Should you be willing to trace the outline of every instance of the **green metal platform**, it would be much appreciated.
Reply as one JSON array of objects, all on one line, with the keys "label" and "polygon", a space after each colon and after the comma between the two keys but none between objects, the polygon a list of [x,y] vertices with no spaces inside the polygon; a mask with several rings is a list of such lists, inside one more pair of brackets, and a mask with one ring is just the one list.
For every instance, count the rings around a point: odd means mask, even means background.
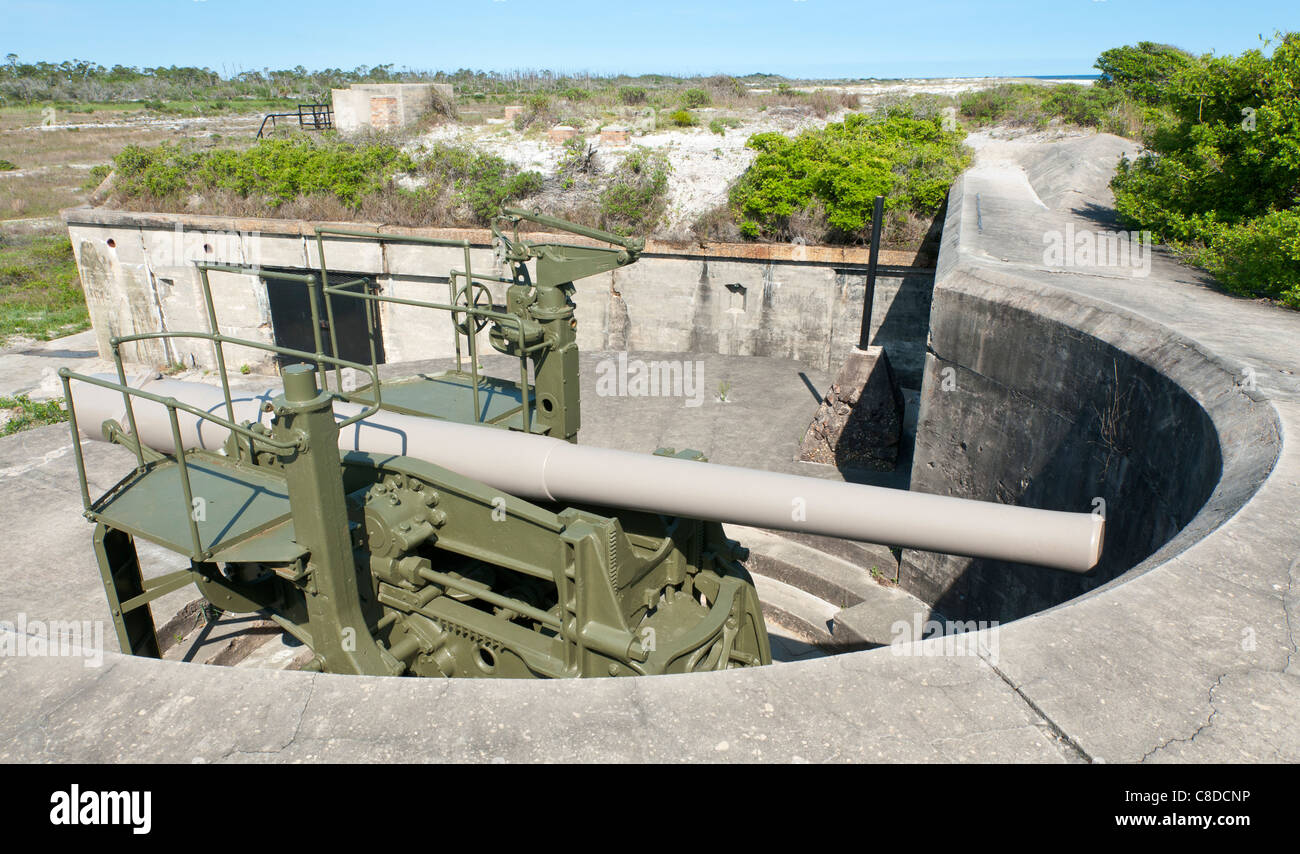
[{"label": "green metal platform", "polygon": [[286,482],[264,469],[256,469],[209,455],[187,454],[186,461],[196,507],[187,509],[184,504],[180,465],[172,458],[150,463],[144,471],[131,474],[90,508],[98,519],[112,527],[195,558],[189,518],[193,511],[202,548],[224,561],[291,562],[307,552],[295,542]]},{"label": "green metal platform", "polygon": [[[485,423],[517,430],[524,429],[519,382],[488,376],[479,376],[479,413],[475,415],[472,375],[466,372],[450,371],[438,374],[423,374],[409,378],[381,381],[381,408],[395,412],[471,424]],[[368,385],[350,394],[350,399],[358,403],[373,403],[373,396],[367,394]],[[547,428],[538,424],[534,415],[531,432],[544,434]],[[528,389],[530,408],[534,405],[535,395],[531,385]]]}]

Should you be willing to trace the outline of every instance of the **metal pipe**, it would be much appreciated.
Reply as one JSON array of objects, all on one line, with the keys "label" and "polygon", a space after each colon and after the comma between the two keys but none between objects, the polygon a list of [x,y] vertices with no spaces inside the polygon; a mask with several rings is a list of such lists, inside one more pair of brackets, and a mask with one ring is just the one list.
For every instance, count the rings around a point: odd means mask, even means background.
[{"label": "metal pipe", "polygon": [[884,196],[876,195],[874,202],[868,270],[866,280],[858,349],[865,350],[869,347],[880,242],[883,225],[883,212]]},{"label": "metal pipe", "polygon": [[[381,411],[340,431],[340,448],[420,458],[524,499],[601,505],[783,530],[799,531],[936,552],[1017,562],[1086,573],[1099,559],[1104,533],[1104,519],[1091,513],[1053,511],[835,481],[572,444],[557,438]],[[96,424],[122,414],[113,407],[114,396],[73,393],[86,423]],[[158,380],[146,385],[164,382],[169,397],[218,405],[219,390],[200,384]],[[182,430],[187,447],[219,447],[222,431]],[[152,428],[164,413],[153,406],[137,413],[145,440],[165,438]],[[336,419],[352,415],[357,405],[340,403],[335,406]],[[249,407],[275,393],[271,390],[235,402]]]},{"label": "metal pipe", "polygon": [[[213,336],[214,352],[225,398],[229,401],[230,395],[229,381],[224,358],[224,345],[220,338],[220,332],[216,316],[214,302],[211,291],[207,267],[199,266],[201,286],[204,296],[208,319],[210,332]],[[233,408],[227,405],[227,417],[229,421],[235,422]]]}]

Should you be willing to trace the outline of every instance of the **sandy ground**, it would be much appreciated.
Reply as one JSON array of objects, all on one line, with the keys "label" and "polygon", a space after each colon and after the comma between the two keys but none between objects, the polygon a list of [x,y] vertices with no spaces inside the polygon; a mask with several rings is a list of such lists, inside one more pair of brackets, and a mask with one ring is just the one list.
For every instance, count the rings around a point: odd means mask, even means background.
[{"label": "sandy ground", "polygon": [[[601,144],[598,133],[587,138],[596,151],[596,160],[602,172],[612,171],[635,145],[666,152],[671,166],[667,230],[671,232],[688,228],[700,214],[726,201],[729,186],[747,169],[757,153],[744,147],[751,134],[769,132],[793,134],[843,118],[844,110],[821,120],[798,111],[776,108],[749,115],[737,111],[705,108],[694,110],[702,127],[655,131],[634,135],[630,145]],[[546,139],[529,138],[499,125],[465,126],[447,124],[437,128],[417,141],[463,144],[496,154],[524,169],[536,170],[549,178],[554,177],[563,149]],[[743,124],[720,135],[707,130],[708,122],[724,116],[739,118]]]},{"label": "sandy ground", "polygon": [[[586,135],[589,143],[596,149],[599,168],[607,173],[636,145],[667,152],[672,168],[668,191],[667,234],[684,234],[701,215],[726,202],[731,185],[745,172],[757,154],[744,146],[752,134],[770,132],[792,135],[844,119],[845,109],[819,118],[797,108],[775,106],[764,111],[722,108],[701,108],[694,111],[699,121],[698,127],[633,133],[630,146],[603,145],[592,127]],[[498,155],[524,169],[540,171],[546,178],[554,178],[563,147],[544,138],[527,136],[502,123],[474,126],[445,124],[411,142],[411,147],[439,142],[467,145]],[[891,81],[819,88],[859,95],[864,108],[869,109],[918,94],[954,95],[1018,81],[1014,78],[951,78]],[[738,118],[742,124],[719,135],[707,129],[711,120],[724,117]],[[1032,82],[1051,84],[1091,81],[1041,80]]]}]

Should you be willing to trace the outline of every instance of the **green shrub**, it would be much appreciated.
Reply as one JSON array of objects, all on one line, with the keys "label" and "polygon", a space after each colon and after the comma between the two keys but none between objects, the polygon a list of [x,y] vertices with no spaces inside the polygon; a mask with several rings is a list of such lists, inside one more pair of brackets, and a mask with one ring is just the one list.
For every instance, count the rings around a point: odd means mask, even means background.
[{"label": "green shrub", "polygon": [[451,190],[453,202],[466,206],[478,221],[485,223],[498,213],[501,206],[507,201],[520,199],[541,191],[543,183],[542,175],[533,171],[521,172],[515,166],[499,156],[445,144],[436,144],[419,163],[418,168],[434,182],[433,192],[443,188]]},{"label": "green shrub", "polygon": [[711,120],[709,126],[710,131],[719,135],[725,135],[726,129],[739,127],[742,123],[738,118],[732,117],[722,117]]},{"label": "green shrub", "polygon": [[672,112],[668,117],[671,124],[678,127],[691,127],[696,125],[697,121],[695,115],[688,110],[682,109]]},{"label": "green shrub", "polygon": [[671,168],[664,153],[638,146],[628,153],[613,171],[610,181],[599,197],[599,209],[602,228],[624,235],[650,231],[661,221],[666,207],[668,180]]},{"label": "green shrub", "polygon": [[1135,46],[1126,46],[1104,51],[1094,65],[1104,74],[1097,85],[1102,88],[1112,88],[1146,104],[1152,105],[1160,103],[1171,79],[1197,61],[1192,55],[1175,47],[1144,41]]},{"label": "green shrub", "polygon": [[635,105],[644,104],[647,99],[647,91],[644,87],[636,86],[623,86],[618,91],[619,100],[626,105]]},{"label": "green shrub", "polygon": [[0,171],[9,171],[16,170],[18,167],[12,162],[6,159],[0,159]]},{"label": "green shrub", "polygon": [[1099,86],[1026,84],[1002,84],[988,89],[964,93],[958,97],[958,111],[963,119],[977,125],[1000,123],[1043,128],[1055,119],[1068,124],[1136,137],[1145,125],[1160,122],[1162,111],[1140,106],[1119,89]]},{"label": "green shrub", "polygon": [[1191,260],[1213,273],[1218,281],[1230,291],[1245,295],[1264,295],[1278,299],[1290,308],[1300,308],[1300,210],[1292,209],[1272,212],[1243,222],[1235,227],[1222,227],[1212,233],[1206,246],[1190,253]]},{"label": "green shrub", "polygon": [[[199,151],[180,146],[164,145],[150,149],[130,145],[113,161],[118,175],[113,192],[117,198],[159,202],[164,207],[181,208],[189,194],[219,190],[264,203],[272,209],[289,201],[316,195],[332,196],[351,210],[357,210],[365,200],[385,194],[402,204],[418,204],[421,198],[443,198],[468,210],[475,222],[487,222],[505,202],[523,198],[541,191],[542,177],[536,172],[523,172],[501,157],[447,144],[437,144],[417,159],[386,143],[351,144],[304,136],[260,142],[245,151],[226,149]],[[426,175],[430,185],[414,191],[394,189],[392,178],[398,173]]]},{"label": "green shrub", "polygon": [[103,164],[92,167],[88,172],[86,181],[82,185],[82,190],[93,191],[99,187],[112,171],[111,165],[107,164]]},{"label": "green shrub", "polygon": [[1151,231],[1156,239],[1171,244],[1180,254],[1213,272],[1225,288],[1244,295],[1273,297],[1294,308],[1300,306],[1300,121],[1300,32],[1283,35],[1269,58],[1257,49],[1234,56],[1210,56],[1182,63],[1152,86],[1172,118],[1147,134],[1148,151],[1134,161],[1122,160],[1111,183],[1118,212],[1127,226]]},{"label": "green shrub", "polygon": [[944,131],[941,117],[918,118],[897,107],[884,117],[849,114],[843,122],[826,125],[824,129],[806,131],[793,138],[774,133],[754,134],[746,144],[760,154],[732,189],[729,204],[744,236],[783,239],[789,236],[792,217],[823,209],[831,240],[861,240],[869,228],[875,195],[886,195],[886,207],[927,215],[939,211],[952,181],[969,162],[962,131]]},{"label": "green shrub", "polygon": [[544,93],[536,93],[525,97],[524,102],[524,111],[514,117],[514,128],[522,131],[534,125],[548,125],[553,123],[554,114],[550,97]]},{"label": "green shrub", "polygon": [[710,105],[712,102],[712,98],[707,90],[700,88],[692,88],[682,91],[681,102],[686,109],[694,109]]},{"label": "green shrub", "polygon": [[35,427],[67,421],[68,413],[63,407],[62,400],[52,400],[40,402],[32,401],[28,396],[20,394],[15,397],[4,396],[0,398],[0,410],[16,410],[0,430],[0,435],[6,436]]},{"label": "green shrub", "polygon": [[260,199],[271,207],[302,196],[317,194],[331,195],[350,208],[356,208],[363,197],[386,187],[394,173],[414,171],[415,163],[395,146],[387,144],[352,144],[303,136],[280,139],[265,139],[244,151],[225,149],[198,151],[183,145],[165,144],[148,149],[133,145],[124,149],[113,161],[116,171],[115,196],[177,201],[192,193],[218,189],[230,191],[242,197]]}]

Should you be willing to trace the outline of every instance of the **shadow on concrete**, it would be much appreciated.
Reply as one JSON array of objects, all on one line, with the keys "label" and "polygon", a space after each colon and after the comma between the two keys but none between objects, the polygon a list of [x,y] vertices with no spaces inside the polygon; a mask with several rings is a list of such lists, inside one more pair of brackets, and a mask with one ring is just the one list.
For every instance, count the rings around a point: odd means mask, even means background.
[{"label": "shadow on concrete", "polygon": [[[926,472],[949,467],[940,477],[960,486],[955,495],[1024,506],[1106,514],[1107,530],[1101,562],[1086,575],[998,561],[907,551],[904,560],[906,587],[952,619],[1007,622],[1057,605],[1112,581],[1162,548],[1190,523],[1216,489],[1224,468],[1217,428],[1207,413],[1185,390],[1157,370],[1095,339],[1077,344],[1071,358],[1097,381],[1059,390],[1061,398],[1049,402],[1014,396],[995,382],[959,367],[959,385],[974,389],[970,404],[945,400],[944,430],[964,440],[924,463]],[[1015,409],[1012,416],[994,414],[1005,407]],[[933,369],[948,365],[936,358]]]}]

